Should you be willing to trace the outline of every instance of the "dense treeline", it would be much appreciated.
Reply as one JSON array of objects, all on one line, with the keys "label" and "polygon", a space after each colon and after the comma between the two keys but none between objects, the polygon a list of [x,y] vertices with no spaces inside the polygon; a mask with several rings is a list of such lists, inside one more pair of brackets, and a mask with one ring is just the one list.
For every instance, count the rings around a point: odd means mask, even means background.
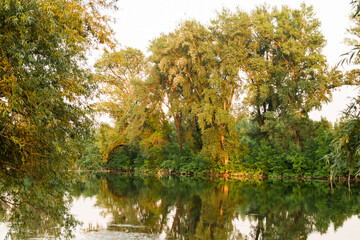
[{"label": "dense treeline", "polygon": [[[105,54],[96,64],[98,84],[105,100],[98,105],[99,111],[108,113],[114,120],[114,126],[103,124],[97,130],[87,154],[83,159],[83,165],[103,165],[107,168],[145,170],[157,170],[200,173],[208,171],[285,176],[301,176],[328,177],[331,169],[341,174],[346,170],[352,171],[357,168],[359,157],[358,140],[349,140],[355,147],[351,156],[340,157],[344,149],[351,151],[348,146],[341,145],[344,128],[350,124],[357,125],[348,119],[334,126],[325,119],[314,121],[309,118],[309,112],[330,101],[332,89],[345,85],[357,84],[357,71],[345,73],[328,66],[322,50],[326,42],[320,31],[320,23],[315,17],[311,7],[302,5],[300,9],[259,7],[249,13],[238,10],[234,12],[223,10],[207,27],[194,20],[184,21],[174,31],[154,39],[149,46],[150,56],[146,57],[141,51],[131,48]],[[352,116],[358,121],[357,110],[354,104]],[[358,29],[351,29],[358,37]],[[334,163],[340,168],[330,168]]]}]

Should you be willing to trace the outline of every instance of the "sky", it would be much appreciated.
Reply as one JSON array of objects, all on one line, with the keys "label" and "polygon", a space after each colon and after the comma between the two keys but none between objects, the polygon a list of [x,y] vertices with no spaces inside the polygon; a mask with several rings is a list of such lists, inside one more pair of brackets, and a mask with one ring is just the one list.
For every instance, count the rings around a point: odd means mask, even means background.
[{"label": "sky", "polygon": [[[308,6],[312,5],[317,18],[321,21],[321,29],[327,41],[327,45],[323,50],[330,66],[335,66],[341,59],[340,55],[352,48],[343,44],[347,29],[351,23],[349,16],[351,9],[350,0],[307,0],[303,1],[293,0],[269,0],[265,1],[261,0],[150,0],[119,0],[118,4],[119,10],[112,15],[117,21],[113,26],[118,41],[121,47],[131,47],[138,48],[147,54],[147,49],[151,40],[155,39],[162,33],[167,33],[172,31],[183,21],[189,19],[194,19],[206,25],[216,17],[216,11],[220,11],[224,8],[236,10],[237,7],[245,11],[250,12],[257,6],[265,3],[271,7],[279,7],[286,5],[292,8],[299,8],[302,2]],[[357,92],[354,87],[343,87],[333,91],[333,98],[332,102],[323,106],[322,111],[313,111],[310,115],[311,119],[318,120],[323,116],[333,122],[340,116],[341,111],[345,109],[346,105],[350,102],[350,98],[356,96]]]}]

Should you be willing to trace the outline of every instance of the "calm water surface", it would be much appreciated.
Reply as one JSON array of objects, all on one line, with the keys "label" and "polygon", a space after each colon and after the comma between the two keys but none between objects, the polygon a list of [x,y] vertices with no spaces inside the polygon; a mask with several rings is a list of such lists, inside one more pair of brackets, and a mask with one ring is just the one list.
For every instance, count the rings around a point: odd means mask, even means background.
[{"label": "calm water surface", "polygon": [[[327,182],[271,181],[257,182],[233,180],[227,181],[219,179],[212,180],[201,178],[138,176],[115,174],[107,174],[98,176],[86,181],[75,185],[72,192],[73,200],[71,211],[82,224],[75,229],[75,239],[231,239],[360,239],[360,186],[353,186],[350,195],[346,185],[335,184],[333,192]],[[0,227],[0,232],[6,232],[6,224],[2,223]]]}]

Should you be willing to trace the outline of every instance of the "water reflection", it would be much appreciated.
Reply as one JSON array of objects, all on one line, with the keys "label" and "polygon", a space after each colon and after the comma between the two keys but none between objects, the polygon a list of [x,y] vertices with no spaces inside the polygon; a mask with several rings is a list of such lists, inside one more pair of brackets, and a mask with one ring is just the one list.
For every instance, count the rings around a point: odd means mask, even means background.
[{"label": "water reflection", "polygon": [[337,229],[341,227],[348,218],[360,224],[357,218],[350,218],[360,213],[360,199],[358,187],[353,187],[350,197],[345,186],[336,185],[333,195],[327,182],[299,182],[295,181],[279,182],[263,182],[208,180],[199,178],[165,177],[160,178],[149,176],[136,176],[108,174],[74,186],[74,196],[92,198],[96,207],[102,210],[101,214],[106,219],[104,223],[83,228],[82,237],[95,231],[103,236],[110,236],[110,234],[119,233],[136,239],[136,234],[142,234],[142,239],[310,239],[317,239],[330,230],[336,239]]},{"label": "water reflection", "polygon": [[69,212],[70,197],[68,192],[66,182],[58,178],[48,178],[48,176],[35,178],[26,177],[22,178],[17,175],[9,177],[7,174],[5,177],[0,179],[0,239],[19,239],[42,238],[46,239],[63,237],[70,238],[77,222]]},{"label": "water reflection", "polygon": [[[226,181],[220,179],[212,180],[201,178],[138,176],[114,174],[103,174],[73,185],[69,194],[73,201],[70,213],[79,221],[84,223],[74,228],[74,222],[66,209],[66,201],[60,204],[48,198],[42,198],[41,202],[43,206],[52,206],[58,211],[49,218],[40,219],[35,211],[26,216],[27,224],[24,231],[31,231],[30,237],[50,238],[60,231],[72,228],[75,239],[242,239],[346,239],[360,235],[358,214],[360,213],[360,186],[353,186],[350,196],[346,186],[336,184],[332,192],[328,182],[269,181],[255,182],[234,180]],[[0,224],[0,240],[4,237],[10,226],[25,222],[7,221]],[[19,235],[14,234],[9,235],[15,239]],[[60,216],[62,212],[67,213],[65,217]],[[19,211],[19,214],[29,213]]]}]

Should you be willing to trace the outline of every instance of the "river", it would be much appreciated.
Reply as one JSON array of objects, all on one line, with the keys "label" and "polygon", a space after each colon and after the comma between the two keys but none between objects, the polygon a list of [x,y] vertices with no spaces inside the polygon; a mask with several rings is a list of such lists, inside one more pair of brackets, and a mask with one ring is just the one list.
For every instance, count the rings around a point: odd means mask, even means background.
[{"label": "river", "polygon": [[[165,176],[161,177],[153,176],[113,174],[100,174],[83,182],[75,183],[71,191],[72,202],[70,211],[81,224],[77,225],[73,231],[74,239],[190,239],[291,239],[354,239],[360,237],[360,185],[353,185],[350,193],[346,184],[335,184],[332,190],[328,182],[316,181],[281,181],[277,180],[255,181],[213,179]],[[8,223],[0,223],[0,239],[5,238],[8,227]],[[34,237],[51,238],[51,236],[43,235]]]}]

